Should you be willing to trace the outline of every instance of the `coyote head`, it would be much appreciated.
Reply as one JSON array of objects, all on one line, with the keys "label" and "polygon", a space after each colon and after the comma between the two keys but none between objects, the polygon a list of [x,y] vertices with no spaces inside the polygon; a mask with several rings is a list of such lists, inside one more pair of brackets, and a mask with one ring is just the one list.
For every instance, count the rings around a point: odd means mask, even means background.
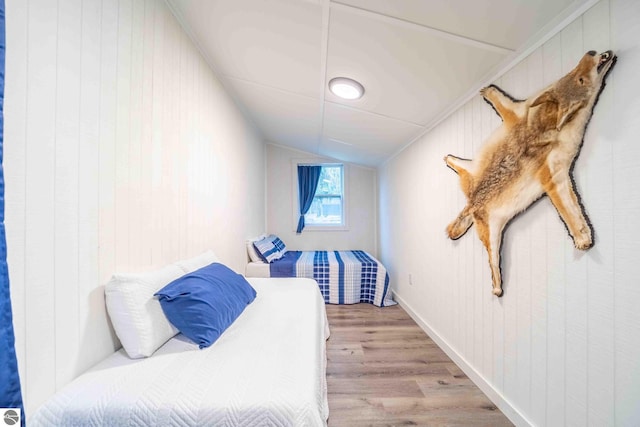
[{"label": "coyote head", "polygon": [[553,103],[557,108],[556,129],[560,130],[573,119],[576,114],[582,110],[590,112],[590,108],[595,102],[603,86],[604,78],[617,58],[611,51],[604,52],[599,55],[594,51],[589,51],[582,58],[576,67],[533,100],[529,107],[535,107],[545,103]]}]

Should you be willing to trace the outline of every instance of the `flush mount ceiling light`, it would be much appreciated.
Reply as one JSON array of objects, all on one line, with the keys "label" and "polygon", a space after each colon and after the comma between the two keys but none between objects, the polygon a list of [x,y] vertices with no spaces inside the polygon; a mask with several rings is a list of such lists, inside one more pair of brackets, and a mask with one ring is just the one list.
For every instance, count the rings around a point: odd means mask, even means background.
[{"label": "flush mount ceiling light", "polygon": [[364,87],[358,82],[352,79],[344,77],[337,77],[329,80],[329,88],[332,93],[341,98],[349,100],[353,100],[358,99],[362,97],[364,93]]}]

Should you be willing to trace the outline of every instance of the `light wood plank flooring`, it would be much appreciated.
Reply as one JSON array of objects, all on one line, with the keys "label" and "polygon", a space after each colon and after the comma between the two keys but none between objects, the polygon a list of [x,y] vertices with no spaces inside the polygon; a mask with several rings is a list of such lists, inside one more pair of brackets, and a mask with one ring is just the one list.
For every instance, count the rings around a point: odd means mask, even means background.
[{"label": "light wood plank flooring", "polygon": [[381,308],[368,304],[350,305],[326,305],[332,335],[327,342],[327,376],[330,413],[329,426],[344,427],[371,425],[378,426],[396,426],[409,425],[432,426],[511,426],[512,424],[479,389],[422,330],[400,306]]}]

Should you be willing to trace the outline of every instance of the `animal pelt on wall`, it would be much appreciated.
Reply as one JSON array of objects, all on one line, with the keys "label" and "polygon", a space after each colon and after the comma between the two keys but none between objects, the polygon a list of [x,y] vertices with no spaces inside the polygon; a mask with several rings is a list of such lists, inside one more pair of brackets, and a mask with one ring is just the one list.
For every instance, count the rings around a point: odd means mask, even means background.
[{"label": "animal pelt on wall", "polygon": [[511,219],[545,194],[549,197],[578,249],[585,250],[593,245],[591,226],[586,219],[576,192],[571,174],[573,165],[581,147],[586,129],[606,77],[617,59],[611,50],[600,54],[590,50],[582,58],[576,67],[562,78],[526,100],[517,101],[493,84],[479,91],[501,118],[503,122],[484,143],[475,159],[470,160],[448,155],[444,159],[447,165],[459,175],[461,186],[468,203],[446,230],[450,239],[459,239],[474,223],[480,239],[488,252],[494,295],[501,296],[503,292],[500,265],[500,251],[504,228]]}]

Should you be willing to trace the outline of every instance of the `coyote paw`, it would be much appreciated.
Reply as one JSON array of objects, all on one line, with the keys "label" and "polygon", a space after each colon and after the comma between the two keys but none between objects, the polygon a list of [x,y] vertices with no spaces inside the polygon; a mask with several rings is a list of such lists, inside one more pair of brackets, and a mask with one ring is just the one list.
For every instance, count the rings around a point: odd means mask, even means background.
[{"label": "coyote paw", "polygon": [[581,229],[579,234],[574,237],[574,244],[577,249],[582,250],[586,250],[593,246],[593,242],[590,228],[588,226]]},{"label": "coyote paw", "polygon": [[486,86],[488,87],[484,87],[480,90],[480,94],[485,98],[487,98],[489,97],[496,91],[495,87],[491,86]]},{"label": "coyote paw", "polygon": [[454,221],[447,226],[446,231],[449,238],[453,240],[457,240],[464,235],[473,223],[473,219],[471,215],[461,213]]},{"label": "coyote paw", "polygon": [[593,243],[591,237],[587,238],[579,238],[581,239],[576,238],[574,242],[576,248],[580,250],[586,250],[592,247]]},{"label": "coyote paw", "polygon": [[[446,165],[451,168],[455,170],[455,169],[452,162],[451,161],[454,156],[453,157],[450,153],[443,158],[443,159]],[[457,171],[456,172],[457,174]]]}]

